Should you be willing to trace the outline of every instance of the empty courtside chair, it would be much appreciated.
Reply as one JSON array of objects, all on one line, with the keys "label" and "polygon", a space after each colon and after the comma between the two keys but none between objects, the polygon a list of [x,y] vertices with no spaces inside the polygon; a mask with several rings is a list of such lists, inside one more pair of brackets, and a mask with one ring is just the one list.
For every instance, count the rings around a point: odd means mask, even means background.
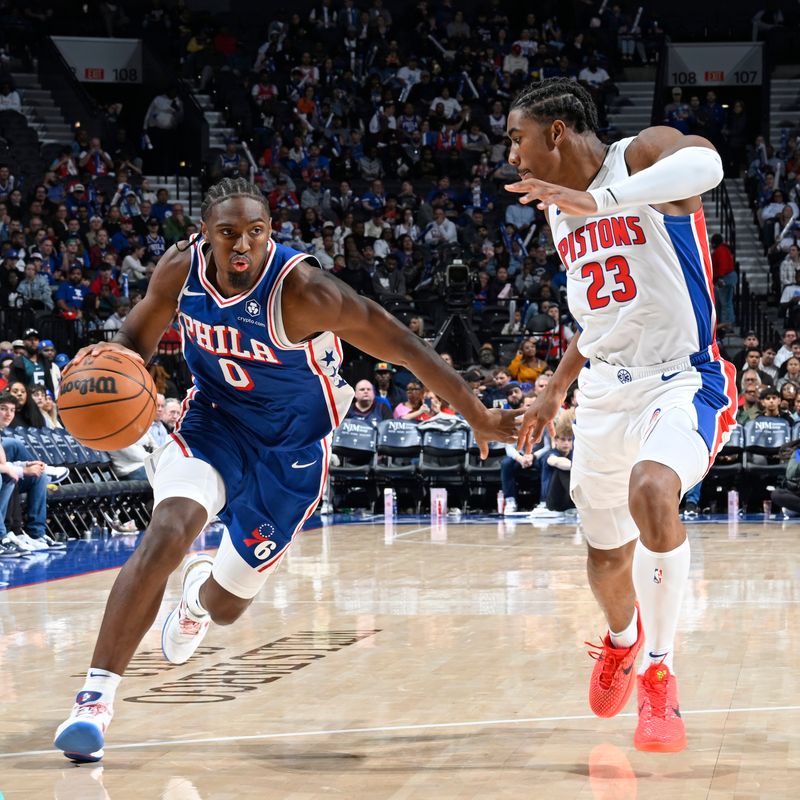
[{"label": "empty courtside chair", "polygon": [[785,473],[785,464],[779,460],[779,453],[791,439],[791,427],[787,421],[776,417],[760,416],[744,425],[744,448],[745,456],[744,469],[752,475],[763,478],[779,478]]},{"label": "empty courtside chair", "polygon": [[425,430],[422,435],[421,452],[419,464],[420,475],[430,482],[446,480],[462,483],[465,470],[465,459],[467,451],[468,435],[469,431],[465,428],[449,431]]},{"label": "empty courtside chair", "polygon": [[494,496],[501,485],[501,473],[500,464],[506,452],[504,443],[494,442],[489,442],[489,454],[485,460],[481,460],[479,448],[472,431],[470,429],[468,439],[465,465],[466,481],[469,491],[468,506],[473,507],[483,507],[493,511]]},{"label": "empty courtside chair", "polygon": [[418,467],[421,445],[421,435],[416,423],[404,420],[384,420],[378,424],[376,449],[377,453],[374,469],[375,482],[380,489],[391,487],[399,490],[404,489],[412,494],[415,504],[419,507],[421,496]]},{"label": "empty courtside chair", "polygon": [[351,492],[360,493],[362,497],[360,502],[343,502],[345,506],[373,507],[376,497],[374,487],[373,472],[376,449],[377,429],[373,425],[357,419],[345,419],[333,434],[332,451],[338,458],[339,464],[331,464],[330,473],[332,494],[334,498],[338,496],[349,497]]},{"label": "empty courtside chair", "polygon": [[469,430],[465,428],[457,428],[449,431],[425,430],[422,435],[421,455],[419,464],[420,476],[429,488],[436,487],[450,487],[450,496],[448,504],[451,508],[467,506],[468,488],[465,481],[465,465]]}]

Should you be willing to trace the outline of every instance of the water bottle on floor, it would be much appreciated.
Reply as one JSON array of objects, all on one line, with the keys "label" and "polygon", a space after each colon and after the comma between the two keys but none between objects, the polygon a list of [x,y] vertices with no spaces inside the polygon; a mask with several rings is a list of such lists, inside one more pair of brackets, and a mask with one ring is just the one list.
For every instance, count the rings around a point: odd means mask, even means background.
[{"label": "water bottle on floor", "polygon": [[739,494],[737,490],[733,489],[728,492],[728,518],[734,518],[738,517],[739,509]]}]

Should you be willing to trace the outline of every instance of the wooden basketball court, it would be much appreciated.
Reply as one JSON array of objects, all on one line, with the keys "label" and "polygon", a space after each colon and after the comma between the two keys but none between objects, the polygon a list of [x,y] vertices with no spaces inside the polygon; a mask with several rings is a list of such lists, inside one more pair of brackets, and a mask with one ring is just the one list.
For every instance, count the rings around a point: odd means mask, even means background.
[{"label": "wooden basketball court", "polygon": [[[159,626],[179,594],[174,575],[159,618],[118,692],[115,715],[102,765],[74,767],[52,748],[52,735],[80,687],[115,569],[0,592],[0,797],[61,800],[237,800],[241,798],[460,798],[797,798],[800,794],[800,526],[794,521],[690,524],[694,564],[683,614],[676,668],[690,748],[676,755],[643,754],[632,749],[635,701],[616,719],[600,720],[589,714],[586,697],[591,662],[582,643],[603,633],[602,620],[585,582],[583,545],[573,525],[535,526],[485,518],[434,526],[424,519],[386,530],[382,522],[330,526],[306,532],[246,616],[231,628],[212,628],[199,655],[182,667],[169,666],[160,655]],[[0,565],[6,579],[14,565]]]}]

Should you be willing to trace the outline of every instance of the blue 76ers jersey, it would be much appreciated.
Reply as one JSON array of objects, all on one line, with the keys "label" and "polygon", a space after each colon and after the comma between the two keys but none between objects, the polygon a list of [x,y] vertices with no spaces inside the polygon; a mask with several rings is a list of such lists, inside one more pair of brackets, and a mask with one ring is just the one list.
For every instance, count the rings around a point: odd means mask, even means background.
[{"label": "blue 76ers jersey", "polygon": [[179,319],[184,355],[195,382],[184,402],[183,412],[196,403],[219,409],[230,417],[260,444],[278,450],[296,450],[320,441],[339,425],[351,403],[353,391],[340,374],[342,352],[339,338],[326,331],[306,342],[293,343],[287,339],[282,321],[281,302],[283,280],[301,260],[314,258],[270,240],[265,262],[254,286],[249,291],[225,298],[214,286],[207,275],[208,246],[199,235],[191,243],[192,258],[189,272],[179,298]]}]

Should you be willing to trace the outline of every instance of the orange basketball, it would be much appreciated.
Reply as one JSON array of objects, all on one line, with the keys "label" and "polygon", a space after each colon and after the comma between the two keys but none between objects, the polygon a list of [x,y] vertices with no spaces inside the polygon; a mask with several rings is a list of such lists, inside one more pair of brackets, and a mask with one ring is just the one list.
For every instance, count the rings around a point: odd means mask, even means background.
[{"label": "orange basketball", "polygon": [[155,418],[157,390],[151,377],[144,366],[120,352],[106,351],[97,356],[86,357],[76,365],[69,364],[63,372],[58,402],[59,415],[68,432],[85,446],[106,451],[121,449],[134,444],[148,429]]}]

